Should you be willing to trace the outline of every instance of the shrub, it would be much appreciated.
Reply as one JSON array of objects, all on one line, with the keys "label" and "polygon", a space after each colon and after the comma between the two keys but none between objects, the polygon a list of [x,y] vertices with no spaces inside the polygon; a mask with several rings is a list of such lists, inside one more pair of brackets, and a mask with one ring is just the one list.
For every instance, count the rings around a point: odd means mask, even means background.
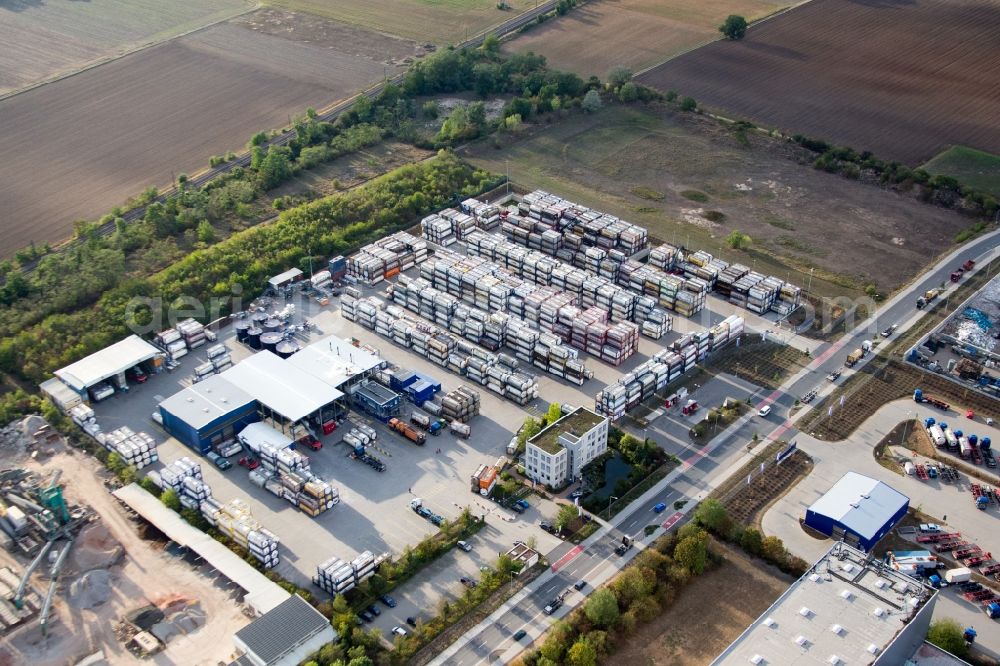
[{"label": "shrub", "polygon": [[696,101],[691,97],[685,97],[680,104],[680,108],[682,111],[691,112],[697,110],[698,106]]}]

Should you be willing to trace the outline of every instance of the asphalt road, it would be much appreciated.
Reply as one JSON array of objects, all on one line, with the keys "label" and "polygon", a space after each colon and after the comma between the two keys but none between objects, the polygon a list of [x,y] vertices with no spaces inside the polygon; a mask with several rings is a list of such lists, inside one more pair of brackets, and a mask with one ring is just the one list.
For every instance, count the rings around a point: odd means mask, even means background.
[{"label": "asphalt road", "polygon": [[[793,439],[797,433],[791,420],[783,420],[776,415],[788,413],[796,398],[812,389],[828,384],[824,377],[831,371],[842,368],[846,354],[890,324],[898,323],[897,336],[915,323],[923,312],[915,309],[917,295],[949,281],[949,274],[967,258],[977,259],[977,270],[992,270],[992,264],[984,265],[998,253],[999,232],[994,232],[969,243],[938,262],[910,285],[878,309],[874,316],[834,343],[824,343],[811,350],[813,361],[775,391],[767,393],[735,381],[730,394],[737,398],[740,390],[756,395],[755,408],[768,403],[776,407],[767,419],[751,414],[695,452],[672,432],[687,432],[676,415],[661,416],[652,423],[651,429],[668,450],[680,446],[682,459],[689,467],[663,490],[647,494],[611,521],[610,525],[598,533],[597,539],[585,547],[564,543],[546,555],[552,566],[552,575],[544,575],[506,604],[503,609],[465,635],[431,663],[438,665],[467,666],[474,664],[505,663],[520,651],[511,636],[520,629],[526,630],[530,639],[536,639],[546,631],[552,620],[542,609],[560,592],[568,591],[564,606],[551,617],[561,617],[584,599],[596,583],[602,582],[627,563],[637,550],[633,549],[624,557],[616,556],[614,548],[625,534],[636,535],[647,525],[666,519],[663,525],[671,529],[683,523],[687,512],[672,512],[671,502],[683,498],[700,499],[722,480],[711,472],[720,470],[722,462],[737,456],[756,431],[764,440]],[[667,512],[657,515],[652,509],[659,501],[668,503]],[[571,585],[581,579],[589,584],[579,593]],[[698,395],[703,404],[716,404],[707,397]],[[855,367],[854,372],[872,359],[870,355]]]}]

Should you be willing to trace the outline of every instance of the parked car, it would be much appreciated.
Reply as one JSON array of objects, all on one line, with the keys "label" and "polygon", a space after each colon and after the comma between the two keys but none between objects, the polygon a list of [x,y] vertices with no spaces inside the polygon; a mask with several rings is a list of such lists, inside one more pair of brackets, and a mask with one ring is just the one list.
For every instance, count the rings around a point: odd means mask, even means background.
[{"label": "parked car", "polygon": [[461,577],[460,582],[467,587],[472,588],[477,587],[477,582],[467,577]]},{"label": "parked car", "polygon": [[229,469],[233,466],[232,462],[226,458],[217,455],[213,462],[218,469],[222,471],[225,471]]},{"label": "parked car", "polygon": [[526,510],[520,505],[515,503],[511,508],[517,513],[522,513]]},{"label": "parked car", "polygon": [[578,580],[574,585],[574,588],[579,591],[583,589],[587,585],[586,581],[582,580]]},{"label": "parked car", "polygon": [[553,528],[551,524],[548,523],[543,521],[539,525],[542,530],[550,533],[553,532]]},{"label": "parked car", "polygon": [[514,633],[512,637],[514,641],[519,641],[525,637],[527,632],[523,629],[521,629]]},{"label": "parked car", "polygon": [[561,414],[565,416],[572,413],[576,411],[577,407],[571,404],[566,403],[562,403],[560,406]]},{"label": "parked car", "polygon": [[764,407],[760,408],[758,412],[758,416],[762,417],[766,417],[770,414],[771,410],[771,405],[765,405]]},{"label": "parked car", "polygon": [[390,608],[394,608],[397,606],[397,602],[389,595],[381,595],[379,598],[380,601]]},{"label": "parked car", "polygon": [[521,507],[522,509],[526,510],[530,508],[530,504],[524,499],[521,499],[517,500],[516,505]]},{"label": "parked car", "polygon": [[887,338],[891,336],[896,329],[898,328],[898,324],[893,324],[882,331],[880,335],[884,338]]},{"label": "parked car", "polygon": [[407,636],[408,632],[403,628],[399,626],[394,626],[391,630],[393,634],[403,637]]},{"label": "parked car", "polygon": [[572,493],[568,496],[572,499],[582,498],[585,493],[585,491],[581,490],[577,490]]},{"label": "parked car", "polygon": [[410,616],[405,619],[406,623],[412,627],[416,627],[416,622],[417,622],[415,617]]},{"label": "parked car", "polygon": [[374,616],[366,610],[362,610],[359,615],[364,622],[369,623],[374,621]]},{"label": "parked car", "polygon": [[381,610],[374,604],[370,604],[366,609],[369,613],[376,617],[381,616]]},{"label": "parked car", "polygon": [[924,524],[920,524],[919,528],[920,532],[925,533],[934,533],[941,532],[942,530],[941,526],[937,524],[933,523],[926,523]]},{"label": "parked car", "polygon": [[665,512],[666,507],[665,503],[661,502],[656,504],[653,508],[654,512],[658,514],[663,512],[664,510]]},{"label": "parked car", "polygon": [[135,366],[128,371],[129,378],[135,382],[140,384],[146,382],[148,378],[147,374],[139,366]]},{"label": "parked car", "polygon": [[318,451],[322,449],[322,443],[316,437],[311,434],[305,434],[296,441],[296,444],[308,448],[313,451]]},{"label": "parked car", "polygon": [[458,548],[465,552],[469,552],[472,550],[472,546],[467,542],[463,540],[459,540],[456,544]]}]

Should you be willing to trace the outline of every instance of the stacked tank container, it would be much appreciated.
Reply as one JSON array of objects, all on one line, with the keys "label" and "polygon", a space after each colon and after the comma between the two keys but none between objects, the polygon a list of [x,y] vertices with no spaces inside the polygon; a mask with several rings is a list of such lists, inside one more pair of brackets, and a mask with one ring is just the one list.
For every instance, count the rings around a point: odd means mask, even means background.
[{"label": "stacked tank container", "polygon": [[135,432],[126,426],[123,426],[107,433],[97,433],[97,439],[107,450],[118,454],[126,464],[141,469],[158,460],[155,440],[146,432]]},{"label": "stacked tank container", "polygon": [[189,349],[194,349],[206,343],[207,339],[204,326],[193,319],[190,318],[177,324],[176,329],[181,335]]},{"label": "stacked tank container", "polygon": [[180,332],[173,328],[162,331],[156,336],[155,340],[159,346],[166,350],[170,357],[175,360],[180,358],[188,353],[187,343],[184,340]]},{"label": "stacked tank container", "polygon": [[250,472],[250,478],[253,483],[294,505],[308,515],[314,517],[334,507],[339,501],[339,491],[329,483],[312,474],[307,457],[290,448],[290,442],[286,440],[276,443],[250,438],[240,440],[259,460],[262,466]]},{"label": "stacked tank container", "polygon": [[260,523],[253,517],[249,507],[245,502],[235,499],[222,505],[214,499],[210,499],[202,503],[201,508],[202,515],[223,534],[245,549],[267,568],[272,568],[279,563],[278,545],[279,541],[275,535],[262,527]]},{"label": "stacked tank container", "polygon": [[357,279],[370,285],[375,285],[385,279],[394,277],[400,273],[426,260],[427,256],[427,246],[425,241],[406,232],[398,232],[365,246],[347,260],[347,273]]},{"label": "stacked tank container", "polygon": [[474,198],[470,198],[462,202],[461,207],[462,211],[474,217],[478,228],[489,231],[497,228],[501,222],[501,211],[498,206],[485,203]]},{"label": "stacked tank container", "polygon": [[441,402],[441,415],[448,420],[466,423],[480,412],[481,397],[478,391],[463,385],[444,395]]},{"label": "stacked tank container", "polygon": [[342,280],[347,273],[347,261],[345,257],[341,255],[339,255],[332,258],[328,261],[328,270],[333,281],[337,281]]}]

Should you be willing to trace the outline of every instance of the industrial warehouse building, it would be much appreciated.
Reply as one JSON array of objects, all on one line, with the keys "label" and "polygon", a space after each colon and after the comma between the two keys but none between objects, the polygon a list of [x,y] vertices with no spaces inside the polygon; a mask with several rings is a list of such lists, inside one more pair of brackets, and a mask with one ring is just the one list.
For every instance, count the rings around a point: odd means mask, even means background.
[{"label": "industrial warehouse building", "polygon": [[380,357],[332,335],[306,347],[286,360],[267,350],[262,350],[219,375],[214,375],[183,390],[159,404],[159,412],[166,430],[173,436],[202,455],[223,441],[231,440],[244,426],[261,420],[295,440],[308,429],[315,434],[332,432],[332,423],[344,414],[348,393],[356,392],[359,385],[385,364]]},{"label": "industrial warehouse building", "polygon": [[876,559],[869,559],[865,553],[839,541],[780,597],[713,662],[712,666],[778,665],[782,666],[870,664],[874,666],[894,666],[905,663],[923,644],[937,598],[937,590],[905,574],[892,570]]},{"label": "industrial warehouse building", "polygon": [[324,645],[337,640],[337,636],[328,619],[298,595],[292,596],[235,634],[234,643],[242,655],[229,666],[298,666]]},{"label": "industrial warehouse building", "polygon": [[526,442],[525,464],[527,477],[557,489],[581,475],[584,466],[607,451],[608,419],[585,408],[580,407],[549,425]]},{"label": "industrial warehouse building", "polygon": [[837,540],[841,540],[868,552],[907,514],[909,499],[883,482],[849,471],[806,511],[805,525]]},{"label": "industrial warehouse building", "polygon": [[257,402],[252,396],[220,375],[214,375],[189,387],[160,403],[159,408],[164,428],[180,441],[200,454],[210,452],[213,446],[232,439],[243,427],[260,419]]},{"label": "industrial warehouse building", "polygon": [[115,390],[127,389],[126,371],[136,366],[149,361],[158,362],[163,356],[163,352],[159,349],[136,335],[132,335],[122,340],[54,372],[56,378],[48,380],[40,385],[41,390],[62,410],[67,411],[81,402],[89,402],[94,396],[91,391],[106,383]]}]

